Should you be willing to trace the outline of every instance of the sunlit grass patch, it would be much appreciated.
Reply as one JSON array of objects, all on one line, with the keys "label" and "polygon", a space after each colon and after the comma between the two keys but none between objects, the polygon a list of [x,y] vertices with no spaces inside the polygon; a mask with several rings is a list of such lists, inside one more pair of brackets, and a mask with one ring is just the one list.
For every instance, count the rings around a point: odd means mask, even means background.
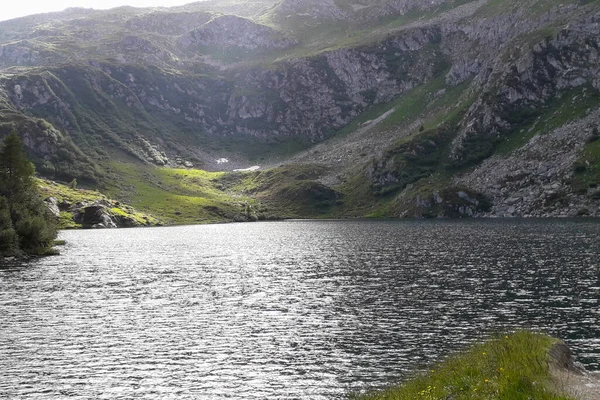
[{"label": "sunlit grass patch", "polygon": [[247,214],[246,210],[248,204],[253,205],[255,201],[232,190],[228,191],[221,188],[220,179],[226,174],[221,172],[210,172],[193,169],[175,169],[120,163],[111,163],[111,167],[119,176],[119,180],[110,190],[112,195],[123,200],[141,210],[152,213],[168,224],[187,224],[230,221],[239,219]]},{"label": "sunlit grass patch", "polygon": [[38,179],[37,182],[43,198],[53,197],[57,199],[58,203],[67,203],[71,208],[65,212],[64,208],[60,213],[58,220],[58,225],[60,229],[76,229],[83,226],[75,222],[73,218],[73,210],[79,207],[99,202],[110,205],[109,211],[112,216],[120,217],[129,221],[133,221],[140,226],[157,225],[161,222],[151,215],[140,212],[132,207],[117,201],[110,199],[103,194],[95,190],[91,190],[81,189],[54,182]]},{"label": "sunlit grass patch", "polygon": [[399,386],[383,391],[365,395],[358,395],[354,399],[367,400],[384,400],[388,399],[405,400],[423,399],[432,400],[442,399],[467,400],[491,399],[506,400],[567,400],[571,398],[556,393],[552,390],[549,366],[549,350],[558,340],[539,333],[522,331],[509,335],[501,336],[481,344],[475,345],[465,352],[455,355]]}]

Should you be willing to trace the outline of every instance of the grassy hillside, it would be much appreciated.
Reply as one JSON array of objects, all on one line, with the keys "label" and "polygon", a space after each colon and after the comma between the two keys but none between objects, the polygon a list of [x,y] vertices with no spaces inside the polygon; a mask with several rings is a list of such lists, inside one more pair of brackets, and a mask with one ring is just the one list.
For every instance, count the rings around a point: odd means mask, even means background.
[{"label": "grassy hillside", "polygon": [[114,162],[111,166],[111,171],[116,178],[109,186],[108,191],[111,195],[128,203],[139,209],[153,214],[168,224],[186,224],[229,221],[234,220],[246,220],[254,201],[240,193],[226,190],[218,183],[225,173],[212,172],[190,169],[172,169],[128,163]]},{"label": "grassy hillside", "polygon": [[111,172],[115,178],[114,183],[107,189],[109,194],[143,211],[151,214],[168,224],[186,224],[237,221],[250,221],[287,218],[312,217],[323,217],[330,216],[331,210],[341,203],[341,194],[315,181],[324,171],[322,167],[310,165],[292,165],[255,172],[210,172],[194,169],[175,169],[146,166],[136,164],[115,162],[111,166]]}]

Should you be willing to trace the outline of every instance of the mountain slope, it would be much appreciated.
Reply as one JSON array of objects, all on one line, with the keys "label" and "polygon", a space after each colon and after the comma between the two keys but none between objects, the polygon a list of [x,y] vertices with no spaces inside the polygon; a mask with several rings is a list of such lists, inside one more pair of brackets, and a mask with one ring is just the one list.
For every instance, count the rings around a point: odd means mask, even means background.
[{"label": "mountain slope", "polygon": [[[252,165],[271,166],[286,164],[291,174],[250,172],[237,185],[284,216],[346,216],[599,215],[600,156],[597,149],[600,97],[599,37],[600,5],[596,1],[514,0],[438,0],[426,3],[409,0],[383,0],[375,2],[294,0],[201,2],[181,7],[146,9],[124,8],[106,11],[72,10],[0,23],[0,137],[15,126],[22,134],[41,174],[64,181],[76,177],[81,181],[113,190],[123,178],[110,167],[117,161],[142,169],[148,164],[227,171]],[[313,166],[315,174],[300,173],[294,163]]]}]

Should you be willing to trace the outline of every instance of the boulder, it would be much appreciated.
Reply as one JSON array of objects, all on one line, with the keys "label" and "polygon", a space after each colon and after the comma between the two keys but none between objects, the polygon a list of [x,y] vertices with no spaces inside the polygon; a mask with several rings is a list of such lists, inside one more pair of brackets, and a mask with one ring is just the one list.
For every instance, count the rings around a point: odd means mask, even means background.
[{"label": "boulder", "polygon": [[58,200],[56,197],[49,197],[44,200],[44,203],[48,209],[56,218],[60,218],[60,210]]},{"label": "boulder", "polygon": [[107,208],[103,205],[95,203],[94,204],[80,208],[73,213],[73,218],[76,223],[81,224],[83,228],[116,228],[117,226],[113,220]]}]

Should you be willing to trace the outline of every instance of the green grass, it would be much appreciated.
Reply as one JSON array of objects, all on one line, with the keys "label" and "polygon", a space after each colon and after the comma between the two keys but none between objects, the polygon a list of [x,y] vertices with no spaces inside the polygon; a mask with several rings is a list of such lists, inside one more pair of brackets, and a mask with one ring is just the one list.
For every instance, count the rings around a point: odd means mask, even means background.
[{"label": "green grass", "polygon": [[[141,226],[152,225],[156,225],[161,222],[151,215],[141,212],[130,206],[111,199],[99,192],[94,190],[78,189],[67,186],[59,183],[38,179],[37,181],[42,198],[55,197],[59,203],[66,202],[72,205],[79,203],[88,204],[101,201],[111,205],[110,212],[113,216],[120,217],[124,217],[134,221]],[[82,227],[73,221],[73,213],[69,211],[61,211],[58,223],[59,229],[75,229]]]},{"label": "green grass", "polygon": [[145,212],[155,215],[167,224],[188,224],[230,221],[245,215],[247,211],[247,206],[253,206],[256,201],[233,189],[228,190],[221,185],[220,181],[226,173],[220,172],[210,172],[192,169],[169,169],[130,163],[112,162],[111,167],[116,179],[109,188],[109,193],[113,196],[122,200]]},{"label": "green grass", "polygon": [[393,387],[385,391],[355,396],[356,400],[400,400],[433,399],[476,400],[492,399],[503,400],[566,400],[570,398],[553,392],[549,366],[549,350],[558,340],[539,333],[521,331],[510,335],[497,337],[484,343],[475,345],[465,352],[450,357],[397,387]]},{"label": "green grass", "polygon": [[210,172],[192,169],[177,169],[161,168],[136,164],[113,162],[111,168],[116,180],[109,190],[111,195],[129,203],[141,210],[152,213],[168,224],[189,224],[304,217],[328,217],[332,208],[341,201],[341,194],[317,182],[324,171],[322,167],[306,164],[293,164],[261,171],[228,173],[222,172]]},{"label": "green grass", "polygon": [[377,196],[374,194],[371,181],[367,177],[365,172],[362,168],[358,167],[350,175],[349,179],[337,188],[344,196],[344,204],[338,209],[334,210],[334,217],[355,217],[378,218],[385,218],[394,217],[394,214],[390,212],[390,206],[394,196]]},{"label": "green grass", "polygon": [[426,108],[433,105],[433,94],[444,88],[444,79],[441,75],[440,77],[433,79],[402,96],[394,104],[395,111],[379,124],[378,129],[383,130],[390,129],[411,119],[420,114]]},{"label": "green grass", "polygon": [[99,192],[94,190],[78,189],[74,189],[62,184],[41,179],[37,179],[38,186],[40,187],[42,195],[46,198],[49,197],[56,197],[60,203],[64,200],[72,204],[80,202],[92,202],[107,199],[104,195]]}]

